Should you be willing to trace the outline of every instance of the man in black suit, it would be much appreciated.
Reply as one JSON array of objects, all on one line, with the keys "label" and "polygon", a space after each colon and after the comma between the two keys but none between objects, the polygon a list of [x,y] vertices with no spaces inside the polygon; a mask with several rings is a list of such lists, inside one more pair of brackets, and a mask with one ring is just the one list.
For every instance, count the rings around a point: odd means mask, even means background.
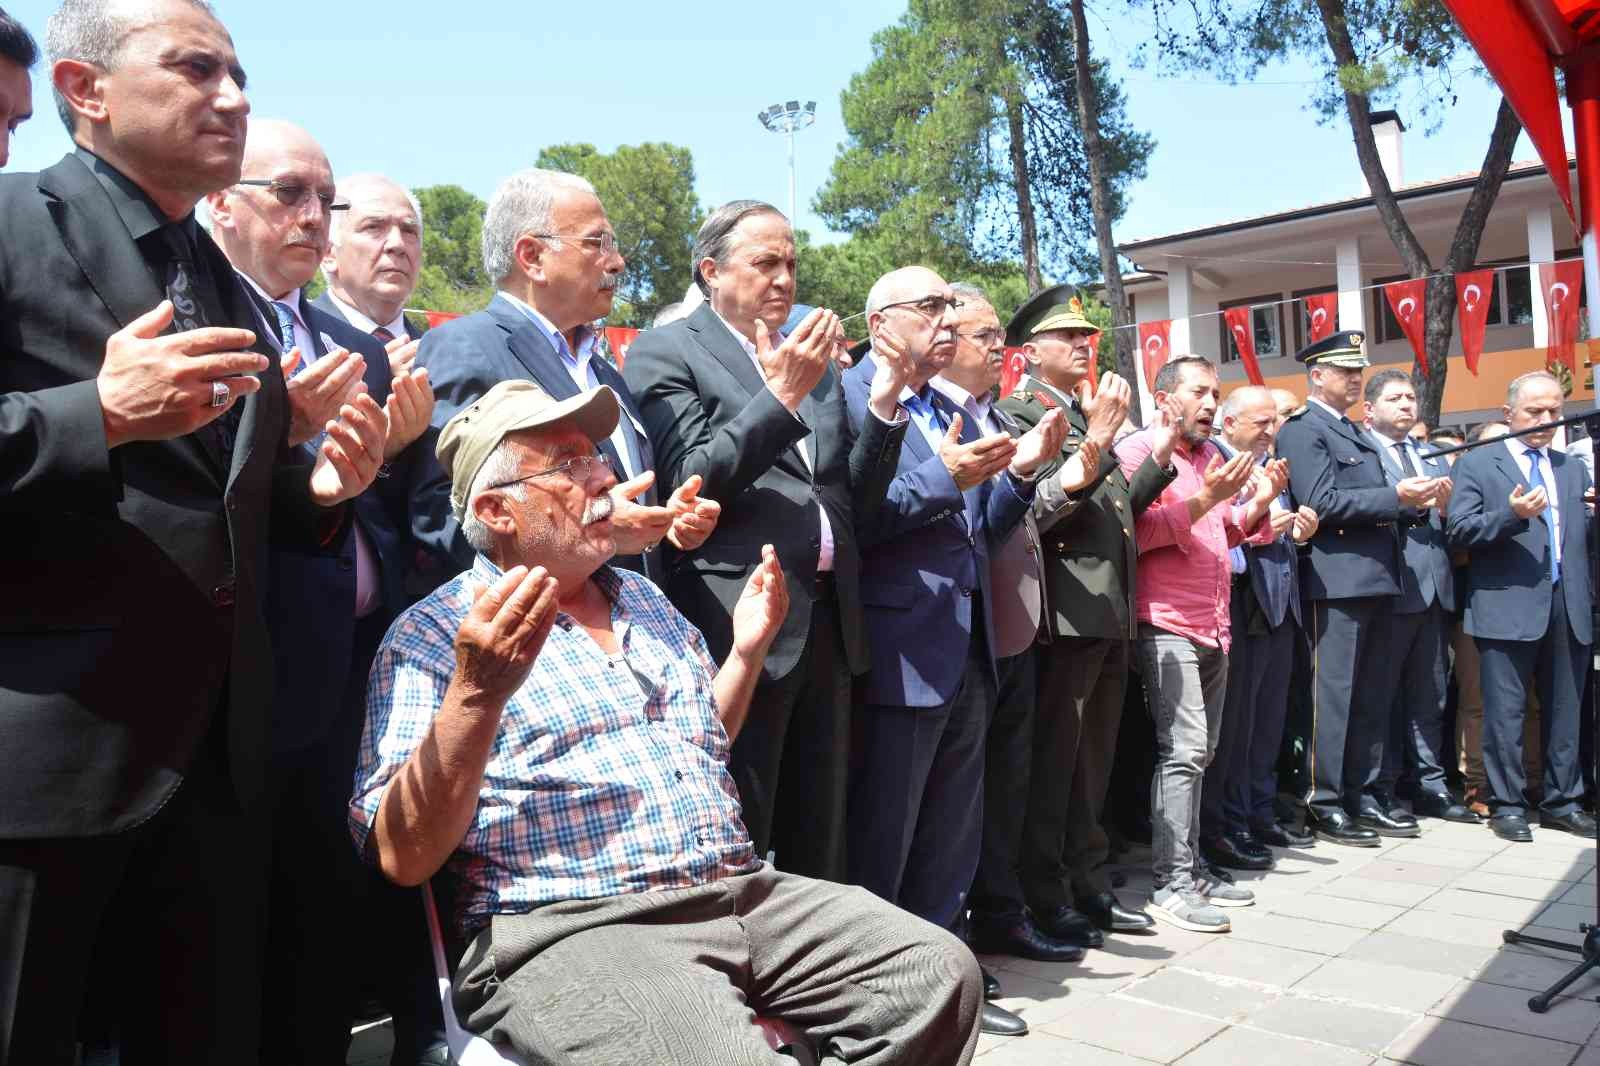
[{"label": "man in black suit", "polygon": [[384,439],[383,411],[367,396],[345,405],[314,459],[286,447],[289,405],[282,377],[227,262],[193,220],[196,201],[239,180],[248,105],[231,39],[207,7],[180,0],[138,5],[79,3],[58,12],[48,28],[57,101],[78,148],[45,173],[0,176],[0,483],[7,518],[0,541],[0,737],[7,763],[0,786],[0,1063],[74,1062],[90,973],[109,991],[97,1020],[119,1037],[123,1062],[252,1062],[259,992],[257,899],[267,856],[260,818],[274,668],[262,614],[268,542],[336,553],[348,534],[348,501],[377,476]]},{"label": "man in black suit", "polygon": [[[731,647],[733,608],[766,543],[774,544],[788,580],[791,609],[768,654],[753,714],[733,747],[729,764],[758,855],[774,851],[780,869],[838,881],[846,877],[844,828],[852,678],[868,668],[860,594],[858,533],[861,511],[881,503],[906,428],[870,418],[859,437],[850,429],[834,361],[839,321],[830,311],[815,310],[787,337],[780,332],[795,302],[795,248],[789,221],[770,204],[740,199],[714,210],[698,232],[693,256],[695,280],[708,300],[686,318],[642,334],[631,346],[625,372],[667,480],[702,479],[701,492],[724,508],[717,533],[697,549],[667,551],[667,592],[674,604],[705,633],[714,657]],[[896,389],[889,394],[888,414],[894,414]]]},{"label": "man in black suit", "polygon": [[[1523,762],[1523,721],[1530,682],[1539,696],[1544,769],[1539,825],[1593,839],[1596,821],[1578,807],[1584,788],[1579,762],[1580,701],[1593,637],[1588,539],[1590,479],[1581,462],[1550,448],[1553,429],[1491,443],[1464,454],[1453,467],[1455,487],[1446,530],[1452,547],[1468,550],[1468,597],[1464,625],[1479,649],[1484,708],[1483,749],[1491,827],[1502,840],[1530,842]],[[1505,414],[1512,433],[1548,424],[1561,418],[1563,397],[1559,381],[1546,371],[1534,371],[1516,378],[1509,387]]]},{"label": "man in black suit", "polygon": [[[346,809],[364,715],[367,678],[378,643],[405,603],[401,586],[410,546],[404,534],[406,469],[417,457],[413,443],[427,426],[433,401],[425,370],[390,378],[390,363],[380,340],[307,302],[302,288],[314,276],[331,217],[345,207],[336,197],[332,170],[320,146],[301,127],[259,118],[249,128],[241,183],[208,197],[213,235],[255,301],[262,333],[292,362],[291,390],[326,361],[343,359],[363,372],[352,384],[383,404],[390,426],[384,454],[389,473],[355,500],[353,529],[338,555],[274,549],[265,606],[276,666],[269,794],[273,849],[268,887],[262,1057],[267,1062],[336,1062],[346,1051],[361,977],[381,973],[396,1031],[395,1063],[415,1063],[432,1047],[444,1047],[437,997],[426,995],[433,977],[419,895],[388,884],[362,864],[349,844]],[[325,946],[343,942],[361,964],[326,966]],[[296,445],[311,455],[314,443]]]},{"label": "man in black suit", "polygon": [[1408,835],[1416,830],[1411,816],[1385,808],[1372,796],[1381,766],[1387,703],[1373,696],[1393,691],[1387,680],[1386,625],[1400,591],[1398,543],[1394,525],[1402,510],[1431,506],[1440,485],[1435,477],[1409,476],[1391,485],[1376,442],[1344,413],[1360,399],[1361,370],[1368,366],[1359,332],[1339,332],[1302,350],[1296,358],[1308,366],[1308,403],[1280,429],[1278,455],[1289,461],[1292,502],[1313,509],[1321,520],[1302,577],[1309,613],[1315,693],[1308,826],[1318,838],[1343,845],[1378,846],[1378,835]]},{"label": "man in black suit", "polygon": [[[697,495],[699,480],[681,484],[669,495],[656,479],[657,461],[638,406],[621,373],[597,352],[593,323],[611,311],[614,288],[625,266],[605,210],[590,183],[572,174],[529,168],[504,180],[489,201],[483,225],[484,267],[499,289],[486,309],[427,332],[417,362],[430,370],[437,401],[432,422],[436,430],[502,379],[532,379],[559,401],[604,384],[617,393],[624,415],[598,450],[617,475],[612,522],[617,544],[616,564],[641,572],[661,584],[666,574],[652,552],[664,538],[683,551],[698,547],[716,526],[719,505]],[[445,473],[434,463],[422,468],[412,487],[411,512],[414,535],[441,564],[440,580],[471,566],[474,555],[453,515]]]},{"label": "man in black suit", "polygon": [[8,160],[10,137],[22,123],[32,117],[31,69],[38,57],[37,45],[24,27],[0,8],[0,169]]},{"label": "man in black suit", "polygon": [[347,321],[352,326],[378,339],[388,351],[394,376],[410,369],[426,324],[404,310],[415,288],[421,266],[422,209],[413,195],[404,187],[381,174],[363,173],[337,179],[338,194],[349,207],[335,215],[329,227],[329,246],[321,265],[329,287],[312,304]]},{"label": "man in black suit", "polygon": [[1409,373],[1394,368],[1376,374],[1366,384],[1364,410],[1370,433],[1383,454],[1385,475],[1392,485],[1414,476],[1435,478],[1438,487],[1432,507],[1403,511],[1396,521],[1402,538],[1398,573],[1401,589],[1389,620],[1387,683],[1392,696],[1382,766],[1374,794],[1379,805],[1393,810],[1397,793],[1410,794],[1414,813],[1473,824],[1479,817],[1449,793],[1443,763],[1448,639],[1456,606],[1455,579],[1443,528],[1452,490],[1449,465],[1416,442],[1416,396]]}]

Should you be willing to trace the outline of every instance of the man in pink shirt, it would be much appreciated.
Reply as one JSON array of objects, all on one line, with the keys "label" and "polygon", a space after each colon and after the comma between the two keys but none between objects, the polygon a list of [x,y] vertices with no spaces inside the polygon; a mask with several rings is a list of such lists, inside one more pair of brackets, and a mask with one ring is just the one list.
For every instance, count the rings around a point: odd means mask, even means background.
[{"label": "man in pink shirt", "polygon": [[1140,562],[1137,575],[1135,659],[1146,685],[1156,729],[1158,762],[1152,786],[1154,884],[1150,905],[1155,918],[1192,931],[1225,932],[1232,926],[1220,907],[1251,905],[1254,895],[1219,876],[1197,858],[1202,775],[1217,746],[1226,686],[1231,578],[1229,548],[1244,543],[1269,543],[1273,535],[1267,509],[1287,483],[1287,465],[1277,460],[1257,469],[1254,456],[1243,452],[1228,461],[1210,440],[1220,395],[1217,370],[1210,361],[1193,356],[1175,359],[1162,368],[1153,384],[1157,413],[1151,425],[1120,442],[1116,452],[1125,472],[1133,471],[1176,428],[1178,439],[1171,458],[1176,477],[1134,524]]}]

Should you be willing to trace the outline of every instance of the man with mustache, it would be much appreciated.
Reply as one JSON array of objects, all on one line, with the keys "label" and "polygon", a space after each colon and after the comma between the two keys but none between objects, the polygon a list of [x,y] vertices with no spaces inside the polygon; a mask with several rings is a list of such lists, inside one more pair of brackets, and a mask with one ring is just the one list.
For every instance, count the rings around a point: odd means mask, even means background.
[{"label": "man with mustache", "polygon": [[31,69],[38,57],[37,45],[24,27],[0,8],[0,168],[4,167],[8,159],[10,138],[21,124],[32,117]]},{"label": "man with mustache", "polygon": [[1125,475],[1131,475],[1157,447],[1177,436],[1170,455],[1177,477],[1135,523],[1141,563],[1138,575],[1136,659],[1146,687],[1156,731],[1157,764],[1152,786],[1154,884],[1149,906],[1157,919],[1196,932],[1227,932],[1232,926],[1222,908],[1249,906],[1254,895],[1214,872],[1199,853],[1202,776],[1215,753],[1221,730],[1231,637],[1229,593],[1232,575],[1229,549],[1244,543],[1269,544],[1275,536],[1267,509],[1288,483],[1283,462],[1275,459],[1257,471],[1253,453],[1242,452],[1227,460],[1210,440],[1220,392],[1215,365],[1200,357],[1184,356],[1165,363],[1151,385],[1157,410],[1150,426],[1118,443],[1118,457]]},{"label": "man with mustache", "polygon": [[942,1066],[967,1063],[974,1053],[980,988],[976,965],[959,941],[853,888],[776,871],[754,852],[726,766],[729,741],[744,725],[768,649],[788,611],[787,586],[773,548],[767,544],[733,611],[731,647],[718,668],[701,633],[640,575],[612,566],[615,478],[595,444],[607,440],[620,414],[615,392],[602,386],[557,402],[531,382],[499,383],[443,427],[437,454],[450,475],[452,507],[476,555],[473,566],[400,616],[379,654],[369,694],[369,717],[350,815],[357,846],[394,881],[415,886],[445,867],[460,885],[454,923],[468,943],[455,980],[455,1002],[467,1027],[528,1061],[586,1065],[781,1061],[750,1022],[752,1009],[797,1026],[822,1061]]},{"label": "man with mustache", "polygon": [[[487,308],[426,332],[416,362],[430,371],[438,401],[432,422],[437,429],[501,380],[530,379],[560,400],[605,384],[618,395],[624,415],[599,449],[623,481],[615,490],[618,564],[644,573],[660,584],[666,575],[653,551],[664,538],[684,551],[700,546],[717,525],[719,504],[699,496],[700,479],[688,479],[669,494],[656,481],[656,459],[638,407],[620,372],[597,352],[595,322],[610,313],[615,286],[626,266],[605,211],[591,183],[575,175],[530,167],[505,179],[489,200],[482,229],[483,267],[498,289]],[[430,552],[440,578],[471,564],[472,553],[449,506],[448,477],[434,465],[412,483],[410,511],[414,537]]]},{"label": "man with mustache", "polygon": [[[256,303],[261,332],[283,352],[292,407],[316,406],[313,397],[324,388],[363,391],[384,406],[390,428],[384,454],[389,474],[356,499],[352,532],[338,554],[274,551],[266,611],[276,665],[269,793],[273,840],[268,902],[262,1058],[270,1062],[331,1062],[344,1054],[362,980],[381,979],[395,1019],[398,1062],[414,1063],[442,1040],[438,1015],[416,1017],[431,979],[424,922],[415,893],[401,893],[364,868],[350,849],[345,810],[364,710],[367,675],[379,640],[406,602],[402,580],[416,549],[392,516],[404,514],[406,472],[419,456],[411,444],[427,429],[433,401],[425,370],[392,374],[382,341],[308,302],[303,294],[326,250],[330,218],[348,208],[335,192],[331,167],[319,144],[304,130],[285,121],[257,119],[248,131],[241,183],[208,197],[212,233]],[[359,965],[327,967],[321,949],[337,939],[350,945]],[[314,447],[291,429],[291,443],[308,452]],[[308,429],[321,426],[319,412],[308,414]]]},{"label": "man with mustache", "polygon": [[246,1063],[257,1061],[259,898],[268,847],[260,812],[267,774],[274,665],[263,610],[271,547],[338,555],[350,535],[348,502],[370,486],[383,460],[385,415],[369,395],[343,403],[314,454],[286,447],[290,415],[283,375],[231,267],[193,217],[199,199],[240,181],[249,103],[231,37],[206,4],[187,0],[65,0],[46,27],[53,91],[76,148],[44,173],[0,175],[0,506],[0,730],[7,764],[0,785],[0,1063],[75,1063],[90,974],[104,990],[97,1019],[116,1035],[123,1062]]}]

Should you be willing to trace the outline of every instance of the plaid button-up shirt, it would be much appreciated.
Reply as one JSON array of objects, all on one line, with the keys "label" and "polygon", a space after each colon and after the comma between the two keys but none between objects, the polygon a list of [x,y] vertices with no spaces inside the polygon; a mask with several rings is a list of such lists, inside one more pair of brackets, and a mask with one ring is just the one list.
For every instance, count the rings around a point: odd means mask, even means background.
[{"label": "plaid button-up shirt", "polygon": [[[730,743],[721,725],[713,688],[714,667],[701,634],[648,581],[629,571],[605,567],[592,577],[612,603],[612,623],[622,654],[609,657],[574,619],[561,612],[524,685],[505,706],[471,826],[446,865],[462,886],[456,920],[469,935],[497,914],[527,912],[544,903],[692,886],[754,871],[759,865],[741,816],[737,793],[725,766]],[[384,639],[370,675],[366,723],[348,816],[356,846],[370,857],[369,837],[385,786],[425,737],[455,669],[454,638],[471,605],[472,586],[492,584],[502,576],[498,568],[480,555],[473,567],[400,615]]]}]

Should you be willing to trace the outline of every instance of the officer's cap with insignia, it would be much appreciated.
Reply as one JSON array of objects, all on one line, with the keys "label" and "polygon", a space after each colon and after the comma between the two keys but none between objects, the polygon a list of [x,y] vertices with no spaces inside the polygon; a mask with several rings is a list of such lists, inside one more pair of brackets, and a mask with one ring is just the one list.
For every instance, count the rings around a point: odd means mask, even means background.
[{"label": "officer's cap with insignia", "polygon": [[1337,331],[1331,335],[1304,348],[1296,355],[1296,359],[1310,368],[1318,366],[1327,366],[1351,369],[1361,369],[1371,366],[1363,350],[1364,333],[1357,331]]},{"label": "officer's cap with insignia", "polygon": [[1043,332],[1055,330],[1084,330],[1098,334],[1101,328],[1085,317],[1082,302],[1073,286],[1064,284],[1044,289],[1030,297],[1014,314],[1007,325],[1005,343],[1013,347],[1024,344],[1033,336]]}]

